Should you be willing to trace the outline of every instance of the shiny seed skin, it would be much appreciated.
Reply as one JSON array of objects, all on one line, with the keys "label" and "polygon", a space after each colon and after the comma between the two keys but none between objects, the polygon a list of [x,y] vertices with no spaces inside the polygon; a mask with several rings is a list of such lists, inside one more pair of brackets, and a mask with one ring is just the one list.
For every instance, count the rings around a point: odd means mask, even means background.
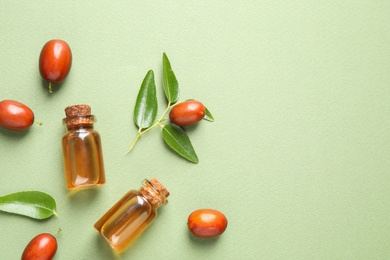
[{"label": "shiny seed skin", "polygon": [[219,236],[225,231],[227,227],[228,221],[224,214],[219,211],[212,209],[199,209],[194,211],[189,215],[187,224],[190,232],[195,236],[201,238],[210,238]]},{"label": "shiny seed skin", "polygon": [[47,233],[42,233],[33,238],[26,247],[22,255],[22,260],[51,260],[54,256],[56,254],[57,248],[57,242],[56,238],[52,235]]},{"label": "shiny seed skin", "polygon": [[198,122],[204,117],[206,113],[206,109],[204,105],[200,102],[195,100],[190,100],[179,103],[172,108],[169,115],[170,119],[171,122],[179,126],[187,126],[192,125]]},{"label": "shiny seed skin", "polygon": [[72,54],[71,50],[69,46],[65,41],[56,39],[47,42],[43,47],[40,54],[39,61],[39,70],[41,75],[43,79],[49,82],[58,83],[62,82],[66,78],[70,71],[72,64]]},{"label": "shiny seed skin", "polygon": [[27,106],[17,101],[11,100],[4,100],[0,102],[0,126],[10,130],[19,131],[25,130],[29,128],[33,124],[34,120],[34,114],[32,110]]}]

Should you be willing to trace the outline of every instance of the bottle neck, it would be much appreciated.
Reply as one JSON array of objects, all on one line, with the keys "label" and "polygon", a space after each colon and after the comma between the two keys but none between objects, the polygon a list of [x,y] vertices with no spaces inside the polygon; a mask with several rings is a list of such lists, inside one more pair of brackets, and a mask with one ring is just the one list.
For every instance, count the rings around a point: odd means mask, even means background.
[{"label": "bottle neck", "polygon": [[168,202],[167,197],[169,196],[169,192],[168,191],[157,179],[154,178],[150,180],[151,181],[145,179],[143,182],[143,186],[139,189],[139,191],[144,198],[156,209],[163,205],[164,205]]},{"label": "bottle neck", "polygon": [[83,129],[89,130],[93,130],[94,129],[94,125],[93,124],[91,125],[87,125],[83,124],[85,125],[67,125],[66,127],[67,131],[71,131]]}]

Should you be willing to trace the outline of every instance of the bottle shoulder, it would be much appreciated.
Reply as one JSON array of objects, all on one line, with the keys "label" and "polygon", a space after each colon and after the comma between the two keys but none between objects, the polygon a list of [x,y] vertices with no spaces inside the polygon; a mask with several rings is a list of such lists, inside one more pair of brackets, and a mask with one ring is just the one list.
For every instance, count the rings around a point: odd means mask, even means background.
[{"label": "bottle shoulder", "polygon": [[79,136],[83,138],[84,138],[88,136],[100,137],[100,136],[99,132],[92,128],[71,128],[73,129],[69,129],[64,135],[64,137],[69,136],[75,137]]}]

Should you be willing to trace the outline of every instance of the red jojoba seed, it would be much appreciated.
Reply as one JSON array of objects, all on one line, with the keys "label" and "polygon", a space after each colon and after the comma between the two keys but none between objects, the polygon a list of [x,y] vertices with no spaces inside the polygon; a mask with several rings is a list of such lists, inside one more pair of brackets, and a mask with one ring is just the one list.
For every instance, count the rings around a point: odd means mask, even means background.
[{"label": "red jojoba seed", "polygon": [[57,242],[56,238],[52,235],[47,233],[42,233],[33,238],[26,247],[24,251],[22,256],[22,260],[51,260],[54,256],[57,250]]},{"label": "red jojoba seed", "polygon": [[205,106],[200,102],[195,100],[189,100],[176,105],[172,108],[169,115],[171,122],[179,126],[188,126],[194,124],[198,122],[205,116],[206,112]]},{"label": "red jojoba seed", "polygon": [[40,73],[43,79],[49,82],[49,90],[51,93],[51,83],[60,83],[66,78],[70,71],[72,63],[72,54],[71,50],[69,46],[65,41],[61,40],[49,40],[43,47],[40,54],[39,63],[39,67]]},{"label": "red jojoba seed", "polygon": [[197,237],[204,238],[210,238],[215,237],[220,235],[224,232],[227,227],[228,221],[224,214],[216,210],[210,209],[200,209],[191,213],[188,218],[188,228],[192,234]]},{"label": "red jojoba seed", "polygon": [[32,110],[27,106],[19,102],[11,100],[4,100],[0,102],[0,126],[5,128],[11,130],[19,131],[28,129],[32,125],[34,121],[34,114]]}]

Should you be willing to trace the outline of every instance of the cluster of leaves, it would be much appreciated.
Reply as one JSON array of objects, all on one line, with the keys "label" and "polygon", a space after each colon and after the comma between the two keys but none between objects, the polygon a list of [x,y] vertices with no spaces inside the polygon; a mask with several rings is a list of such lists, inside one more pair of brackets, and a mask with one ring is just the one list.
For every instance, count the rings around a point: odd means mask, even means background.
[{"label": "cluster of leaves", "polygon": [[45,219],[50,217],[53,215],[57,215],[56,210],[56,203],[54,199],[49,195],[43,192],[37,191],[24,191],[20,192],[14,193],[0,197],[0,211],[27,216],[28,217],[38,219]]},{"label": "cluster of leaves", "polygon": [[[195,163],[199,162],[198,157],[193,147],[189,138],[184,129],[170,122],[163,123],[169,119],[164,117],[174,106],[178,104],[179,94],[179,85],[175,75],[171,67],[170,61],[165,53],[163,53],[163,72],[162,76],[163,80],[163,88],[167,102],[167,106],[161,117],[157,121],[156,119],[158,108],[158,103],[156,93],[156,87],[153,70],[149,70],[144,79],[141,85],[137,98],[134,111],[134,122],[138,128],[138,133],[130,148],[129,152],[133,149],[135,144],[141,136],[156,126],[161,126],[163,139],[173,151],[189,161]],[[203,119],[210,121],[215,121],[209,110],[206,107],[206,114]]]}]

